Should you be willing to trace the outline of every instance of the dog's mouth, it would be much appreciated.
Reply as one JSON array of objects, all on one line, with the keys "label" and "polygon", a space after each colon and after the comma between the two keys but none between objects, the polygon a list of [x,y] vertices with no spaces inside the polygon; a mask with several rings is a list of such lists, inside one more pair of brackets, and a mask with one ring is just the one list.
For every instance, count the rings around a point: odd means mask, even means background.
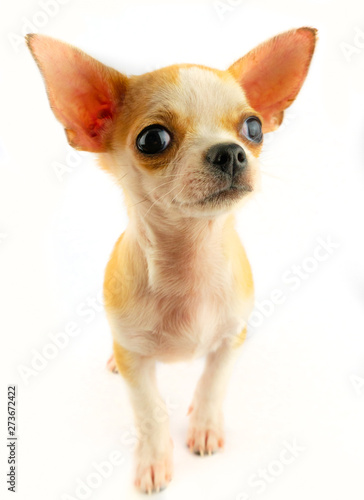
[{"label": "dog's mouth", "polygon": [[220,208],[229,207],[240,200],[243,196],[253,191],[253,187],[249,183],[245,183],[240,185],[232,184],[223,188],[219,188],[219,189],[198,200],[189,202],[177,202],[179,206],[194,208],[205,208],[209,207],[214,208]]},{"label": "dog's mouth", "polygon": [[198,205],[216,205],[228,202],[232,202],[241,198],[245,194],[253,190],[252,186],[247,184],[243,185],[232,185],[231,186],[217,191],[209,195],[196,203]]}]

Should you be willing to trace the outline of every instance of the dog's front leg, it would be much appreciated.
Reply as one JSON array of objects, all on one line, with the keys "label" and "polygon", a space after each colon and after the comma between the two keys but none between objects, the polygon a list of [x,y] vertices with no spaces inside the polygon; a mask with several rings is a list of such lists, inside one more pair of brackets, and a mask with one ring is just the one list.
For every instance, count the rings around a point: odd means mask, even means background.
[{"label": "dog's front leg", "polygon": [[172,455],[173,445],[169,430],[169,420],[166,405],[162,400],[156,384],[155,367],[155,361],[150,358],[144,357],[126,350],[114,342],[114,352],[117,368],[127,382],[130,398],[134,412],[135,422],[139,436],[139,442],[135,453],[136,469],[135,485],[140,490],[147,493],[165,488],[172,478],[173,468]]},{"label": "dog's front leg", "polygon": [[238,351],[237,346],[245,337],[245,330],[235,344],[225,342],[215,351],[208,354],[204,371],[200,379],[196,388],[192,403],[189,410],[190,418],[189,427],[187,437],[187,444],[191,451],[201,455],[213,453],[224,446],[223,414],[222,409],[226,388]]}]

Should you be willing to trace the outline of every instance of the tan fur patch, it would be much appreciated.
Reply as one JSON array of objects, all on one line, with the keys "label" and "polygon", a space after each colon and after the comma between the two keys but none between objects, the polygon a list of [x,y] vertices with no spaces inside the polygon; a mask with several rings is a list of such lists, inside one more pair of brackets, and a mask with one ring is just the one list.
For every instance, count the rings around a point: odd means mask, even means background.
[{"label": "tan fur patch", "polygon": [[106,310],[117,310],[124,313],[133,306],[134,300],[137,294],[137,290],[145,286],[145,272],[143,272],[143,267],[146,271],[146,265],[143,265],[141,255],[138,255],[137,248],[134,244],[133,248],[134,252],[131,254],[131,247],[124,238],[124,232],[115,244],[111,257],[106,268],[104,283],[104,302]]},{"label": "tan fur patch", "polygon": [[133,354],[125,349],[119,344],[115,340],[113,343],[113,349],[116,363],[119,373],[130,383],[132,383],[134,378],[135,363]]},{"label": "tan fur patch", "polygon": [[226,223],[224,237],[224,251],[226,256],[232,267],[232,273],[234,277],[236,292],[244,299],[253,299],[254,291],[253,279],[250,265],[244,248],[234,227],[235,220],[233,215],[231,215]]},{"label": "tan fur patch", "polygon": [[236,348],[240,347],[244,342],[246,340],[247,332],[247,328],[245,327],[237,336],[235,339],[235,341],[233,347]]}]

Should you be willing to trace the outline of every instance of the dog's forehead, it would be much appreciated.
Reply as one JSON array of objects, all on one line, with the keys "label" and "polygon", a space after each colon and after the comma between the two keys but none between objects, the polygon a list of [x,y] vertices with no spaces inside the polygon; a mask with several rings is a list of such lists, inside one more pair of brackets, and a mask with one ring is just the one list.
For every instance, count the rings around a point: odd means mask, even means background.
[{"label": "dog's forehead", "polygon": [[209,69],[197,67],[191,67],[187,68],[180,68],[178,78],[175,84],[175,88],[171,90],[175,102],[175,106],[178,105],[181,112],[187,112],[198,117],[208,114],[215,114],[219,115],[231,112],[238,106],[245,104],[246,100],[243,92],[241,88],[233,78],[225,72],[219,72]]},{"label": "dog's forehead", "polygon": [[187,117],[195,123],[210,119],[219,118],[241,111],[249,106],[243,91],[238,83],[230,73],[196,65],[174,65],[145,75],[140,82],[138,97],[143,93],[145,100],[143,106],[150,116],[156,113],[166,111],[182,118]]}]

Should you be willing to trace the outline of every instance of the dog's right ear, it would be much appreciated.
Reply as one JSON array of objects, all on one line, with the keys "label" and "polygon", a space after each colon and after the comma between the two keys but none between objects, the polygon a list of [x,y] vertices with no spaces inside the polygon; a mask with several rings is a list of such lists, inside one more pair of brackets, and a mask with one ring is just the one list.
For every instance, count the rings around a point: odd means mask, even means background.
[{"label": "dog's right ear", "polygon": [[128,80],[124,75],[92,58],[78,49],[48,36],[31,34],[26,37],[27,44],[44,78],[51,107],[56,117],[63,124],[70,145],[77,149],[92,152],[105,152],[109,148],[111,135],[117,114],[121,107],[126,91]]},{"label": "dog's right ear", "polygon": [[298,29],[287,31],[261,44],[230,66],[229,71],[236,79],[244,90],[249,103],[263,118],[263,133],[270,132],[276,129],[282,122],[284,110],[290,106],[296,97],[306,77],[315,47],[317,30],[309,27],[303,27]]}]

